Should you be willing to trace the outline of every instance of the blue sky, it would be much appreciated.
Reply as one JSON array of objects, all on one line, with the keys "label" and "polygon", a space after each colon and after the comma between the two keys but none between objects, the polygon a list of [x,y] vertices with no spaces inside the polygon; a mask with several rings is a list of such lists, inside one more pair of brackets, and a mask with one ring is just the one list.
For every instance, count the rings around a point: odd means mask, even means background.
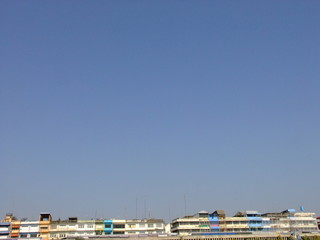
[{"label": "blue sky", "polygon": [[76,216],[80,218],[118,218],[153,217],[169,219],[203,210],[225,209],[229,216],[240,210],[257,210],[261,212],[279,211],[304,205],[306,211],[312,211],[320,215],[319,197],[320,113],[320,26],[320,1],[140,1],[0,1],[0,159],[1,199],[0,216],[10,211],[19,217],[37,218],[40,211],[50,211],[55,219]]}]

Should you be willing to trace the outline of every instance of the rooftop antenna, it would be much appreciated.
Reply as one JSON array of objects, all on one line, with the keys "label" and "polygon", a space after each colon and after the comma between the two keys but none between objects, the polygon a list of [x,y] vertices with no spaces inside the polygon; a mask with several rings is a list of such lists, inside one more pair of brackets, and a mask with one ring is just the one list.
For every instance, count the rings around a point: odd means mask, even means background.
[{"label": "rooftop antenna", "polygon": [[186,200],[186,196],[184,193],[184,208],[185,216],[187,216],[187,211]]},{"label": "rooftop antenna", "polygon": [[12,217],[14,216],[15,206],[15,197],[13,194],[12,199],[12,207],[11,211]]},{"label": "rooftop antenna", "polygon": [[138,200],[136,195],[136,219],[138,219]]},{"label": "rooftop antenna", "polygon": [[146,198],[145,196],[144,203],[144,217],[146,220]]}]

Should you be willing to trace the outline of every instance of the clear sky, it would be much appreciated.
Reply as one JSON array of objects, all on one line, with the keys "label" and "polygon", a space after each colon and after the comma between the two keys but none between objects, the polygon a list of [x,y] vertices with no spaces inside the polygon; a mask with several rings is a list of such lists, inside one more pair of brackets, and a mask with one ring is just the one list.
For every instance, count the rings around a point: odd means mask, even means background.
[{"label": "clear sky", "polygon": [[320,215],[319,159],[320,147],[320,1],[152,1],[0,1],[0,166],[1,193],[0,216],[12,211],[19,218],[25,217],[36,219],[41,211],[50,211],[54,219],[75,216],[82,218],[119,218],[152,217],[170,219],[203,210],[212,211],[223,208],[229,216],[240,210],[257,210],[261,212],[281,211],[290,208],[299,209],[300,205]]}]

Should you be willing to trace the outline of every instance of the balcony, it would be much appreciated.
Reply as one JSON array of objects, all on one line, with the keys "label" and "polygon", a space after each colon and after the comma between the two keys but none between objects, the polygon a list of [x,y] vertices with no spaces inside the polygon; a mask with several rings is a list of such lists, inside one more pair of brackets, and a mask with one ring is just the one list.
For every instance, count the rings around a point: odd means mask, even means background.
[{"label": "balcony", "polygon": [[11,238],[17,238],[19,235],[19,233],[17,232],[14,233],[13,231],[11,234]]},{"label": "balcony", "polygon": [[40,226],[39,232],[42,233],[49,233],[49,227],[45,226],[47,227],[42,226],[41,228]]},{"label": "balcony", "polygon": [[40,226],[45,225],[50,225],[50,221],[40,221],[39,224]]}]

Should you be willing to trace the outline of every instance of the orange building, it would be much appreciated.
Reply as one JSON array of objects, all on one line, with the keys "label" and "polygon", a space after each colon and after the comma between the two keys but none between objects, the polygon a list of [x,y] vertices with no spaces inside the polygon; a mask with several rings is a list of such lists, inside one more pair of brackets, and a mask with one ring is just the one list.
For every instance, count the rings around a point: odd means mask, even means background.
[{"label": "orange building", "polygon": [[39,237],[43,239],[41,240],[48,240],[49,238],[50,224],[52,220],[51,214],[49,213],[40,213],[39,224]]},{"label": "orange building", "polygon": [[17,238],[19,237],[20,227],[20,221],[14,220],[11,223],[11,228],[10,237],[13,238]]}]

